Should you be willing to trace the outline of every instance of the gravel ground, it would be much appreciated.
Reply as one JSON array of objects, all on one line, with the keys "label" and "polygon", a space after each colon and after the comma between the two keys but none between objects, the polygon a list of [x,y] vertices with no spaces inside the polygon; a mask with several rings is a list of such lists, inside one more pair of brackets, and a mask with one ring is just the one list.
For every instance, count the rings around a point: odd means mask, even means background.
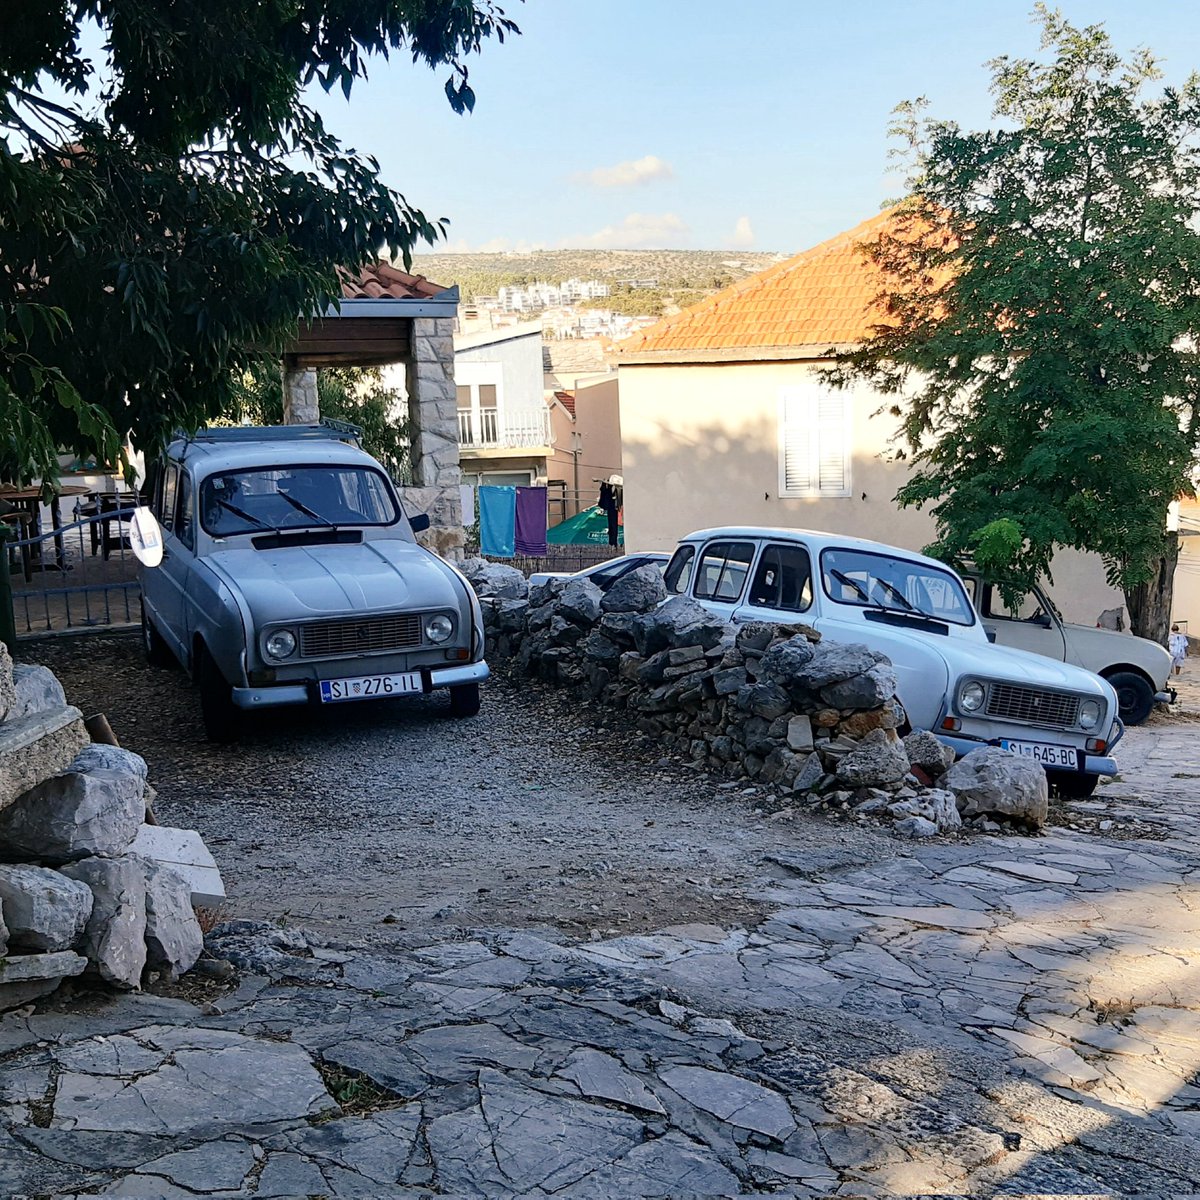
[{"label": "gravel ground", "polygon": [[810,854],[814,867],[848,855],[863,863],[905,852],[901,843],[872,829],[800,814],[788,821],[770,821],[754,808],[763,798],[697,773],[624,727],[603,728],[597,715],[561,691],[497,676],[485,686],[482,713],[473,720],[451,721],[443,698],[345,705],[333,711],[286,709],[250,720],[243,740],[233,747],[214,747],[202,737],[197,696],[183,673],[146,666],[136,637],[92,635],[24,645],[19,658],[49,665],[80,709],[106,713],[122,744],[146,757],[159,796],[155,809],[162,823],[198,828],[216,857],[225,878],[229,915],[302,921],[380,938],[425,927],[555,927],[576,938],[645,931],[698,921],[730,927],[755,922],[760,905],[746,897],[772,870],[764,855],[786,853],[794,868]]}]

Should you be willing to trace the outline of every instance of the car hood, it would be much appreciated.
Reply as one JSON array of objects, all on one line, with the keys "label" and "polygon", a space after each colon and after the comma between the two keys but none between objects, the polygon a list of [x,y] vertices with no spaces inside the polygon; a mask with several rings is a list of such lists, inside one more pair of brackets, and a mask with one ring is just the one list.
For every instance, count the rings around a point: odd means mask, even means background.
[{"label": "car hood", "polygon": [[1111,689],[1099,676],[1077,665],[1063,662],[1030,652],[996,644],[977,644],[957,642],[942,649],[957,675],[974,674],[982,678],[1102,696],[1107,696]]},{"label": "car hood", "polygon": [[216,551],[205,559],[231,588],[241,593],[254,615],[255,624],[375,611],[448,608],[459,612],[466,597],[453,572],[435,556],[412,543],[396,539],[345,545],[293,546],[267,550],[238,548]]},{"label": "car hood", "polygon": [[1068,649],[1072,658],[1089,667],[1105,668],[1119,664],[1129,664],[1139,667],[1147,673],[1158,687],[1164,686],[1170,673],[1171,657],[1166,648],[1151,640],[1127,633],[1068,623],[1064,625]]}]

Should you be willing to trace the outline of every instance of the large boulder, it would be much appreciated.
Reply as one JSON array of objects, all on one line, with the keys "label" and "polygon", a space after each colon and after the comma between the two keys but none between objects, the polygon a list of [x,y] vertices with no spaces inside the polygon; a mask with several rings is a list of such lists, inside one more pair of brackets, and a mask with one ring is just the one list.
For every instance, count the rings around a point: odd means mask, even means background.
[{"label": "large boulder", "polygon": [[145,874],[147,968],[161,972],[169,978],[174,978],[190,969],[203,951],[203,935],[191,903],[191,886],[178,872],[167,866],[148,860],[142,860]]},{"label": "large boulder", "polygon": [[898,686],[897,676],[890,665],[878,663],[865,672],[822,688],[820,694],[823,701],[834,708],[867,710],[881,707],[894,697]]},{"label": "large boulder", "polygon": [[1045,770],[1034,761],[998,747],[987,746],[970,752],[951,767],[940,781],[942,787],[954,793],[958,807],[964,816],[1002,815],[1035,827],[1044,826],[1048,815],[1048,786]]},{"label": "large boulder", "polygon": [[529,585],[524,575],[516,568],[503,564],[493,563],[481,558],[472,558],[462,563],[459,569],[479,596],[512,599],[523,599],[529,595]]},{"label": "large boulder", "polygon": [[144,862],[135,856],[129,855],[111,859],[92,857],[64,866],[60,873],[89,887],[93,898],[91,912],[80,948],[94,966],[103,980],[119,988],[133,989],[139,986],[147,956],[146,946],[147,900]]},{"label": "large boulder", "polygon": [[[9,720],[65,707],[67,702],[63,688],[52,672],[45,666],[26,664],[18,664],[13,667],[14,693],[14,702],[8,713]],[[4,672],[0,669],[0,686]]]},{"label": "large boulder", "polygon": [[100,743],[92,743],[79,752],[66,769],[70,772],[88,773],[100,770],[131,774],[140,778],[144,784],[148,778],[148,768],[144,759],[138,754],[117,746]]},{"label": "large boulder", "polygon": [[[66,706],[32,713],[0,722],[0,811],[5,809],[35,785],[65,769],[89,740],[80,711],[74,707]],[[0,845],[5,839],[0,831]]]},{"label": "large boulder", "polygon": [[863,738],[857,747],[844,755],[838,763],[836,770],[837,780],[850,787],[876,787],[898,782],[908,773],[909,763],[902,744],[890,737],[888,731],[876,729]]},{"label": "large boulder", "polygon": [[34,865],[0,865],[0,899],[11,949],[37,953],[55,952],[71,949],[84,930],[93,906],[92,894],[87,885],[65,877],[57,871]]},{"label": "large boulder", "polygon": [[86,771],[69,770],[32,788],[0,814],[0,855],[9,858],[36,858],[58,864],[94,855],[120,855],[132,843],[145,816],[145,778],[138,769],[111,770],[99,768]]},{"label": "large boulder", "polygon": [[0,721],[5,720],[16,706],[16,697],[13,662],[6,645],[0,641]]},{"label": "large boulder", "polygon": [[861,644],[823,641],[814,647],[812,658],[795,674],[793,681],[795,685],[815,691],[868,672],[879,663],[888,663],[885,656]]},{"label": "large boulder", "polygon": [[669,596],[659,566],[648,564],[628,573],[616,581],[605,594],[601,604],[602,610],[606,613],[632,612],[637,613],[646,612],[654,608]]},{"label": "large boulder", "polygon": [[558,596],[557,611],[559,615],[581,626],[590,627],[599,621],[601,614],[601,604],[604,594],[597,585],[585,577],[580,577],[571,580]]},{"label": "large boulder", "polygon": [[635,640],[639,653],[648,656],[664,649],[698,645],[707,650],[717,646],[726,632],[726,623],[692,599],[684,596],[673,596],[658,607],[642,617],[635,628]]}]

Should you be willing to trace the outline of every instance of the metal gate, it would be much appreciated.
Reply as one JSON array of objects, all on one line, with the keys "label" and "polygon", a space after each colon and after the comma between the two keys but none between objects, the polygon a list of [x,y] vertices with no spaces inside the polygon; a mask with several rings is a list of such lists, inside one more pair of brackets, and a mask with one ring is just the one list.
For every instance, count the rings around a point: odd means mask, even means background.
[{"label": "metal gate", "polygon": [[135,511],[132,506],[102,512],[30,537],[0,543],[7,556],[12,585],[14,627],[18,638],[96,629],[129,627],[140,623],[138,564],[128,542],[126,523]]}]

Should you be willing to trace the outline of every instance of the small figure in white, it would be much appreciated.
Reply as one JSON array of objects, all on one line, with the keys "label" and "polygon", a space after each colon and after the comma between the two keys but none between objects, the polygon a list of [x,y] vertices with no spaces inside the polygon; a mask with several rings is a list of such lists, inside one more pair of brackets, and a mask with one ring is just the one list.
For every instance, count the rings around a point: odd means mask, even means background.
[{"label": "small figure in white", "polygon": [[1173,661],[1174,675],[1179,675],[1188,653],[1188,636],[1181,632],[1178,624],[1173,624],[1169,640],[1169,650]]}]

